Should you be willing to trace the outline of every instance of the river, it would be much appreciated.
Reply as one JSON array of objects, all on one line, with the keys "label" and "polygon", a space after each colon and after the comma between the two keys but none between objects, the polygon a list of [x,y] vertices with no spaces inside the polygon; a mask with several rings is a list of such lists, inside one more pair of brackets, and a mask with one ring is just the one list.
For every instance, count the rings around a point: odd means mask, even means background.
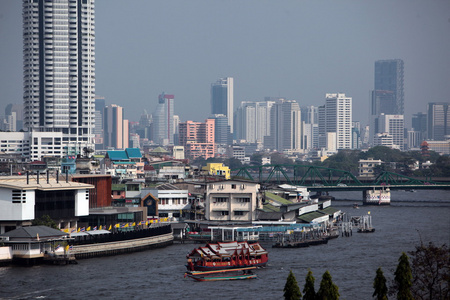
[{"label": "river", "polygon": [[28,267],[14,266],[0,267],[0,299],[199,299],[283,299],[283,289],[290,270],[292,270],[302,290],[306,274],[310,268],[315,278],[316,292],[323,274],[328,269],[334,283],[338,286],[341,299],[372,299],[373,288],[372,284],[378,267],[382,268],[388,281],[392,280],[394,271],[402,252],[412,251],[421,240],[425,243],[432,242],[438,245],[450,243],[450,191],[420,191],[414,192],[392,191],[392,202],[390,206],[360,206],[359,210],[352,207],[361,197],[361,192],[342,192],[333,194],[337,199],[331,204],[352,216],[359,216],[371,213],[373,225],[377,230],[373,233],[358,233],[354,230],[352,236],[330,240],[328,244],[305,248],[287,249],[270,248],[270,244],[263,244],[269,252],[269,264],[267,268],[256,270],[259,279],[254,280],[211,282],[196,282],[189,278],[184,278],[185,255],[200,244],[175,244],[164,248],[117,256],[79,260],[77,265],[57,266],[40,266]]}]

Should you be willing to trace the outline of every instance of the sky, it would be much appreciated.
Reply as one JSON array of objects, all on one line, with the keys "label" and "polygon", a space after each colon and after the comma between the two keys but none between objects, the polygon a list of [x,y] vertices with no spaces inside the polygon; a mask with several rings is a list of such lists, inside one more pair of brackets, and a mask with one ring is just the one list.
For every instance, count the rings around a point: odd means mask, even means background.
[{"label": "sky", "polygon": [[[263,101],[266,96],[297,100],[300,106],[325,104],[325,93],[343,93],[353,98],[353,120],[368,123],[370,92],[374,87],[374,62],[381,59],[403,59],[405,64],[404,82],[406,123],[410,126],[412,113],[425,112],[427,102],[450,102],[450,0],[205,0],[97,0],[95,4],[96,42],[96,94],[105,97],[107,104],[115,104],[125,107],[125,118],[137,122],[145,109],[149,114],[155,110],[158,97],[162,92],[175,95],[175,112],[182,120],[204,121],[210,114],[210,87],[219,77],[234,77],[234,104],[235,110],[241,101]],[[0,0],[0,115],[4,115],[4,107],[9,103],[22,103],[23,92],[22,69],[22,0]]]}]

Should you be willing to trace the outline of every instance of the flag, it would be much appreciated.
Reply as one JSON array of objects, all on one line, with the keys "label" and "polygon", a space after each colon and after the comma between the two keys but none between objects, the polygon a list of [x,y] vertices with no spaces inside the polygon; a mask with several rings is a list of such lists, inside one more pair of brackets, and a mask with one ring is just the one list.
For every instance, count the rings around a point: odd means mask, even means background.
[{"label": "flag", "polygon": [[66,253],[68,250],[69,252],[69,246],[68,244],[65,248]]},{"label": "flag", "polygon": [[80,231],[83,232],[85,231],[85,227],[82,227]]},{"label": "flag", "polygon": [[150,220],[150,223],[153,223],[153,220]]},{"label": "flag", "polygon": [[145,225],[148,226],[148,221],[147,222],[146,220]]},{"label": "flag", "polygon": [[71,230],[71,233],[73,233],[77,230],[75,228]]},{"label": "flag", "polygon": [[129,227],[129,223],[126,223],[124,227],[127,228]]},{"label": "flag", "polygon": [[69,247],[70,252],[72,249],[73,251],[73,246],[71,244]]},{"label": "flag", "polygon": [[90,225],[87,229],[87,231],[90,231],[91,229]]},{"label": "flag", "polygon": [[102,225],[100,225],[99,230],[102,230]]},{"label": "flag", "polygon": [[125,224],[120,224],[120,228],[124,228],[125,226]]},{"label": "flag", "polygon": [[97,226],[96,226],[92,229],[93,231],[97,230]]},{"label": "flag", "polygon": [[55,251],[59,250],[60,246],[60,244],[59,244],[55,247]]},{"label": "flag", "polygon": [[80,229],[82,228],[78,228],[77,232],[80,232]]},{"label": "flag", "polygon": [[112,225],[110,225],[108,230],[111,230],[112,229]]},{"label": "flag", "polygon": [[136,224],[134,221],[132,224],[133,227],[137,225]]},{"label": "flag", "polygon": [[120,226],[120,224],[118,222],[116,225],[115,223],[115,228],[119,228]]}]

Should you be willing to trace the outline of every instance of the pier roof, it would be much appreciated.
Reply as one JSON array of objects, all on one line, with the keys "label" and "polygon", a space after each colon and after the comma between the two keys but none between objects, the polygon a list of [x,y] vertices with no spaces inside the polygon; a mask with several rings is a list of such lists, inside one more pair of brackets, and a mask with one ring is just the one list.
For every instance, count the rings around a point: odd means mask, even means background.
[{"label": "pier roof", "polygon": [[0,236],[4,236],[9,237],[9,241],[38,241],[41,239],[47,240],[50,239],[59,239],[65,236],[68,236],[69,234],[57,229],[52,228],[47,226],[41,226],[37,226],[21,227],[5,233],[0,235]]}]

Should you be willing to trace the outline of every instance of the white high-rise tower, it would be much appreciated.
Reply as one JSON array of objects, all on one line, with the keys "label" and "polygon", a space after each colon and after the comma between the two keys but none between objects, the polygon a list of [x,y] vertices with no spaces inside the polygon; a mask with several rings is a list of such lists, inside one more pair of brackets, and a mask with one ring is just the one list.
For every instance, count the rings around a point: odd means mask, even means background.
[{"label": "white high-rise tower", "polygon": [[39,136],[38,132],[50,136],[45,138],[46,143],[70,148],[93,147],[93,143],[95,82],[95,39],[94,0],[56,0],[52,1],[38,0],[23,0],[23,49],[24,71],[24,127]]}]

